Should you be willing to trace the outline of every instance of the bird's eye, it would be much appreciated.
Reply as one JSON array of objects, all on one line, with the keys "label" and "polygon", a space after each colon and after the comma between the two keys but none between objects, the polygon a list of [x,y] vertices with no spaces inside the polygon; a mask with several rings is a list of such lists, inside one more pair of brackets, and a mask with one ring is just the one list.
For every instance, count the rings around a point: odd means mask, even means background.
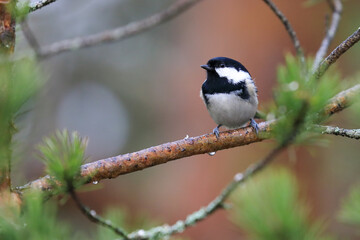
[{"label": "bird's eye", "polygon": [[223,68],[226,66],[223,64],[221,64],[220,67]]}]

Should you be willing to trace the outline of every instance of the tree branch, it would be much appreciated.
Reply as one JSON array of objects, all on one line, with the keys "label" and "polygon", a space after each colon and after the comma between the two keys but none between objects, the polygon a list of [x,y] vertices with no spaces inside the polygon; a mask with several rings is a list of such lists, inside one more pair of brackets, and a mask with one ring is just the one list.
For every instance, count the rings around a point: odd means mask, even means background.
[{"label": "tree branch", "polygon": [[63,40],[44,47],[39,50],[39,58],[45,58],[57,54],[68,51],[75,50],[92,46],[121,40],[145,31],[172,19],[185,11],[201,0],[178,0],[163,11],[146,18],[138,21],[132,22],[122,27],[114,29],[83,37],[79,37],[72,39]]},{"label": "tree branch", "polygon": [[300,42],[295,32],[287,18],[285,16],[277,7],[271,0],[263,0],[271,9],[280,20],[284,26],[290,37],[292,41],[296,51],[298,57],[299,57],[301,64],[303,73],[306,73],[306,65],[304,53],[301,46]]},{"label": "tree branch", "polygon": [[318,129],[322,131],[323,134],[331,134],[333,135],[346,137],[354,139],[360,139],[360,129],[346,129],[337,127],[329,126],[318,126]]},{"label": "tree branch", "polygon": [[328,0],[329,5],[332,10],[332,21],[330,27],[329,27],[323,40],[318,51],[317,51],[315,59],[313,65],[313,73],[317,69],[320,63],[324,57],[333,39],[338,28],[339,23],[341,18],[342,8],[342,4],[341,0]]},{"label": "tree branch", "polygon": [[360,26],[356,31],[331,52],[330,55],[325,58],[321,63],[317,69],[315,73],[315,78],[320,78],[325,72],[328,69],[330,65],[336,62],[339,57],[360,40]]},{"label": "tree branch", "polygon": [[57,0],[38,0],[37,2],[33,2],[29,4],[30,9],[28,10],[31,12],[35,11],[56,1]]},{"label": "tree branch", "polygon": [[[180,140],[152,147],[135,152],[122,155],[116,156],[86,164],[81,167],[81,176],[89,179],[88,182],[97,181],[118,177],[118,176],[168,162],[169,161],[191,156],[246,145],[264,140],[269,132],[274,121],[268,121],[259,124],[260,130],[260,134],[257,136],[252,127],[247,127],[239,129],[221,132],[218,139],[214,134],[209,134]],[[350,105],[353,98],[360,93],[360,84],[353,87],[338,94],[330,100],[329,104],[324,108],[324,114],[331,115],[342,110]],[[49,180],[49,175],[36,180],[16,189],[23,190],[28,188],[32,188],[44,190],[51,190],[52,187]]]}]

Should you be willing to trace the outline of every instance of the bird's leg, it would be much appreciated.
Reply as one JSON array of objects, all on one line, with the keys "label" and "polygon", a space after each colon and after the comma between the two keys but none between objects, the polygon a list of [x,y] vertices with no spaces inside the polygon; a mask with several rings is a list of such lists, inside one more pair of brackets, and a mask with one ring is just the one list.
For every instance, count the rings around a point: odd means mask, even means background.
[{"label": "bird's leg", "polygon": [[216,128],[213,129],[213,133],[215,134],[218,139],[219,137],[219,128],[223,125],[219,124]]},{"label": "bird's leg", "polygon": [[255,130],[256,134],[258,134],[259,128],[258,124],[256,122],[252,117],[250,120],[250,126],[252,126]]}]

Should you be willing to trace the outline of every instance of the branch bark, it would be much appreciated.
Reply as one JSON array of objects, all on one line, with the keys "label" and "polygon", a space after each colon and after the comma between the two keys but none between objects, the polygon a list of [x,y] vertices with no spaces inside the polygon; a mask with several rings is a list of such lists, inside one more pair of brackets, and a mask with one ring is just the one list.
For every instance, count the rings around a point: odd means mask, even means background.
[{"label": "branch bark", "polygon": [[195,4],[202,0],[178,0],[173,4],[163,11],[146,18],[138,21],[132,22],[122,27],[102,32],[84,37],[79,37],[72,39],[63,40],[44,47],[39,49],[38,57],[43,58],[49,57],[63,52],[89,47],[96,45],[117,41],[121,40],[145,31],[172,19],[187,10]]},{"label": "branch bark", "polygon": [[318,126],[318,127],[322,132],[324,134],[328,134],[333,135],[346,137],[354,139],[360,139],[360,129],[347,129],[331,126]]},{"label": "branch bark", "polygon": [[[81,169],[81,176],[90,180],[89,182],[118,177],[120,175],[126,174],[164,163],[169,161],[191,156],[201,154],[207,153],[249,144],[262,141],[270,131],[274,121],[268,121],[259,124],[260,132],[257,136],[252,127],[247,127],[239,129],[221,132],[218,139],[214,134],[208,134],[191,138],[187,138],[173,142],[167,143],[141,150],[140,151],[112,157],[83,165]],[[350,105],[352,100],[355,96],[360,94],[360,84],[353,87],[338,94],[331,100],[324,110],[324,114],[331,115],[342,110]],[[51,190],[51,186],[49,180],[50,176],[48,176],[35,180],[21,187],[18,187],[18,190],[23,190],[28,188],[32,188],[44,190]]]}]

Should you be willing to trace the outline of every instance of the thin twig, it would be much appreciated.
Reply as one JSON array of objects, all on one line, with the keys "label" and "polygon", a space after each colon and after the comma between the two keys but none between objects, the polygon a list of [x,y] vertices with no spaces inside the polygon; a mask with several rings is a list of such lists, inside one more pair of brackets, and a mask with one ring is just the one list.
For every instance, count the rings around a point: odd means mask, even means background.
[{"label": "thin twig", "polygon": [[333,39],[338,28],[339,23],[341,18],[342,8],[342,4],[341,0],[328,0],[329,5],[332,10],[332,21],[330,26],[327,30],[326,34],[322,42],[318,51],[317,51],[315,59],[313,65],[313,72],[315,71],[324,57],[328,50],[329,46],[331,43]]},{"label": "thin twig", "polygon": [[32,12],[42,8],[43,7],[48,5],[56,1],[57,0],[39,0],[35,2],[31,2],[29,5],[30,8],[29,11]]},{"label": "thin twig", "polygon": [[267,165],[285,148],[285,145],[281,145],[276,148],[268,155],[262,160],[246,169],[244,173],[237,173],[234,177],[232,181],[228,184],[218,196],[205,207],[203,207],[197,211],[187,216],[185,220],[179,220],[174,224],[170,226],[166,225],[159,226],[146,231],[141,229],[129,234],[129,239],[139,239],[143,240],[148,239],[152,239],[155,237],[162,237],[171,235],[177,233],[183,232],[186,228],[194,225],[198,222],[206,218],[217,210],[223,208],[224,203],[230,195],[236,188],[265,167]]},{"label": "thin twig", "polygon": [[75,191],[71,190],[69,191],[70,195],[76,204],[77,206],[86,217],[91,221],[97,224],[99,224],[108,228],[113,231],[124,239],[126,240],[129,239],[127,236],[126,232],[120,228],[116,226],[114,226],[110,220],[103,219],[101,216],[97,215],[95,211],[82,204]]},{"label": "thin twig", "polygon": [[163,11],[141,20],[133,22],[121,27],[91,35],[83,37],[78,37],[73,39],[69,39],[57,42],[45,47],[41,48],[39,53],[39,57],[45,58],[53,55],[68,51],[75,50],[92,46],[121,40],[140,33],[143,32],[172,19],[185,11],[201,0],[178,0]]},{"label": "thin twig", "polygon": [[360,26],[356,31],[338,46],[330,53],[330,55],[325,58],[321,63],[317,69],[314,74],[316,78],[320,78],[326,71],[329,67],[331,65],[336,62],[339,57],[360,40]]},{"label": "thin twig", "polygon": [[360,129],[347,129],[331,126],[318,126],[318,129],[324,134],[329,134],[333,135],[346,137],[354,139],[360,139]]},{"label": "thin twig", "polygon": [[[146,149],[141,150],[137,152],[116,156],[86,164],[81,167],[81,176],[85,178],[89,178],[89,182],[118,177],[118,176],[140,170],[170,161],[199,154],[202,154],[245,145],[261,141],[265,138],[266,133],[270,132],[273,121],[268,121],[259,124],[261,133],[257,136],[252,127],[247,127],[235,130],[221,132],[218,139],[214,134],[208,134],[191,138],[187,138],[173,142],[167,143]],[[328,105],[324,109],[324,114],[331,115],[342,110],[350,105],[354,97],[360,94],[360,84],[353,87],[338,94],[330,100]],[[44,190],[51,190],[52,186],[49,180],[50,176],[45,176],[29,183],[23,186],[16,188],[21,191],[28,188],[32,188]]]},{"label": "thin twig", "polygon": [[128,235],[130,239],[142,239],[140,240],[150,239],[167,236],[178,233],[183,232],[186,228],[194,225],[198,222],[206,218],[217,210],[223,208],[224,204],[226,200],[230,195],[237,187],[248,179],[253,176],[262,169],[269,163],[273,160],[275,156],[279,154],[285,147],[285,145],[281,145],[276,148],[266,157],[262,160],[246,169],[244,173],[239,173],[235,175],[233,179],[223,190],[218,196],[205,207],[203,207],[197,211],[187,216],[185,220],[179,220],[174,224],[170,226],[166,225],[159,226],[146,231],[141,229],[134,232]]},{"label": "thin twig", "polygon": [[28,43],[32,49],[33,49],[37,56],[38,54],[39,56],[39,52],[40,46],[35,36],[31,30],[28,24],[27,19],[23,19],[25,20],[20,23],[20,24],[24,35],[28,42]]},{"label": "thin twig", "polygon": [[128,235],[130,239],[139,239],[143,240],[147,239],[151,239],[168,236],[173,234],[182,232],[186,228],[193,225],[202,220],[206,218],[217,210],[222,208],[226,200],[230,195],[239,185],[243,183],[251,177],[252,177],[266,167],[281,151],[292,143],[298,133],[300,127],[303,123],[306,113],[308,106],[307,102],[304,102],[301,109],[298,114],[294,122],[292,130],[284,141],[280,144],[263,159],[255,164],[247,168],[244,173],[239,173],[235,175],[233,179],[223,190],[217,197],[206,206],[195,212],[187,216],[185,220],[178,220],[175,224],[170,226],[168,225],[159,226],[151,229],[147,231],[143,230],[138,230]]},{"label": "thin twig", "polygon": [[304,53],[299,40],[295,32],[287,18],[285,16],[271,0],[263,0],[271,9],[280,20],[283,24],[291,39],[295,48],[298,57],[299,57],[301,64],[303,74],[306,74],[307,70],[305,58]]}]

